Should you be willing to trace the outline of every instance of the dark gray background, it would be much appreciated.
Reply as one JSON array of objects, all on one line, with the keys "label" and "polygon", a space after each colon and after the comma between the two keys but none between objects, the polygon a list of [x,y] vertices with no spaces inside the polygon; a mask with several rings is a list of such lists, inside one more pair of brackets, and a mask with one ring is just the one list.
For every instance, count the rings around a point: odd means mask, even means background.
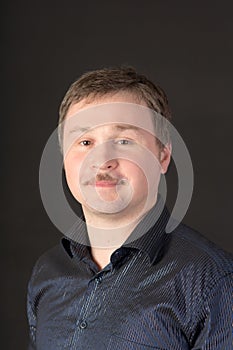
[{"label": "dark gray background", "polygon": [[233,25],[231,1],[144,1],[77,1],[55,2],[6,0],[1,2],[2,32],[2,84],[1,127],[2,182],[4,186],[1,212],[3,217],[1,282],[2,306],[1,349],[25,349],[27,340],[26,315],[25,307],[27,282],[36,259],[46,250],[58,242],[60,235],[49,220],[41,202],[38,183],[38,172],[41,154],[47,139],[56,126],[58,115],[58,107],[65,92],[72,81],[85,71],[103,67],[124,64],[132,65],[163,87],[168,95],[174,117],[173,121],[188,146],[193,162],[195,177],[195,185],[193,199],[184,221],[201,232],[227,250],[233,250],[232,225],[232,147]]}]

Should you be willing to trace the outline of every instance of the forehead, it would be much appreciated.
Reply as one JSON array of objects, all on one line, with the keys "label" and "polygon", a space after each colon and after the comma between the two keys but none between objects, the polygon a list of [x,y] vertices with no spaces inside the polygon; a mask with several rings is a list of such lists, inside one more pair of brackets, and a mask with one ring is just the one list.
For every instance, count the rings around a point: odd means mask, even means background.
[{"label": "forehead", "polygon": [[74,127],[75,128],[69,130],[70,133],[80,134],[91,133],[96,132],[94,131],[109,133],[121,133],[125,131],[131,131],[135,133],[136,134],[142,133],[144,130],[136,126],[129,124],[108,123],[104,124],[100,124],[95,126],[86,126],[81,127],[78,125]]},{"label": "forehead", "polygon": [[102,127],[108,125],[117,130],[118,131],[122,131],[126,129],[136,130],[141,129],[153,133],[154,129],[154,123],[155,115],[154,111],[148,108],[138,104],[133,103],[115,102],[110,103],[106,103],[90,105],[88,108],[75,108],[76,113],[67,117],[64,122],[64,131],[66,135],[71,133],[75,131],[82,133],[98,127]]},{"label": "forehead", "polygon": [[110,93],[100,96],[90,96],[81,100],[81,101],[74,103],[70,106],[66,115],[66,119],[82,110],[101,104],[105,104],[117,102],[128,103],[132,103],[147,107],[147,103],[137,94],[132,92],[126,91],[120,91],[118,92]]}]

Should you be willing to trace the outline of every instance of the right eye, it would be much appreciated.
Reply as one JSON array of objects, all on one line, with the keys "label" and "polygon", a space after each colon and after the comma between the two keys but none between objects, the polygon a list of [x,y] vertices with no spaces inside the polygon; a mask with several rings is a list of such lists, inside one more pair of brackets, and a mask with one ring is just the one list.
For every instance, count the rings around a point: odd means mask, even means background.
[{"label": "right eye", "polygon": [[89,146],[91,143],[91,141],[87,140],[82,140],[80,143],[80,145],[85,146]]}]

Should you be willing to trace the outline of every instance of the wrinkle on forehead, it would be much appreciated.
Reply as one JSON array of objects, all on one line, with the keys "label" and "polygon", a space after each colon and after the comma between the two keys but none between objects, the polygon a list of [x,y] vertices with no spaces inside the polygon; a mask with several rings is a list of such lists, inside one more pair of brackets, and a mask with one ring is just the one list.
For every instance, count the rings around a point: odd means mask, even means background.
[{"label": "wrinkle on forehead", "polygon": [[152,117],[154,119],[154,111],[146,107],[137,104],[129,103],[114,102],[112,103],[108,103],[100,104],[81,110],[70,116],[64,121],[64,125],[66,129],[70,130],[71,126],[76,126],[76,128],[89,128],[113,123],[122,124],[128,124],[133,126],[131,127],[145,128],[149,130],[147,131],[152,131],[153,127]]},{"label": "wrinkle on forehead", "polygon": [[102,126],[111,126],[113,131],[119,131],[119,132],[127,130],[132,130],[137,132],[141,130],[143,130],[142,129],[136,126],[129,124],[122,124],[110,123],[112,124],[107,124],[99,125],[95,127],[86,126],[86,127],[78,127],[69,131],[70,133],[77,132],[85,133],[86,132],[91,131],[97,127]]}]

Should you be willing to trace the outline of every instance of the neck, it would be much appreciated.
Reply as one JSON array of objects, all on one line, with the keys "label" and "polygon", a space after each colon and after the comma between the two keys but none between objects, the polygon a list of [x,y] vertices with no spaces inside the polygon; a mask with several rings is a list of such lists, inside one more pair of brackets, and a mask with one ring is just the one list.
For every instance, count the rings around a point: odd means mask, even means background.
[{"label": "neck", "polygon": [[91,247],[91,254],[93,259],[96,263],[100,270],[107,265],[110,261],[112,253],[124,243],[137,225],[138,222],[134,222],[124,227],[114,228],[107,228],[103,229],[91,226],[87,224],[87,229],[90,243]]},{"label": "neck", "polygon": [[84,213],[86,221],[88,235],[91,247],[91,253],[93,259],[96,263],[100,270],[110,262],[110,258],[113,252],[123,244],[127,239],[141,220],[143,219],[147,212],[143,213],[140,215],[133,215],[125,217],[124,215],[120,214],[114,214],[114,215],[95,213],[91,212],[85,208],[82,209]]}]

